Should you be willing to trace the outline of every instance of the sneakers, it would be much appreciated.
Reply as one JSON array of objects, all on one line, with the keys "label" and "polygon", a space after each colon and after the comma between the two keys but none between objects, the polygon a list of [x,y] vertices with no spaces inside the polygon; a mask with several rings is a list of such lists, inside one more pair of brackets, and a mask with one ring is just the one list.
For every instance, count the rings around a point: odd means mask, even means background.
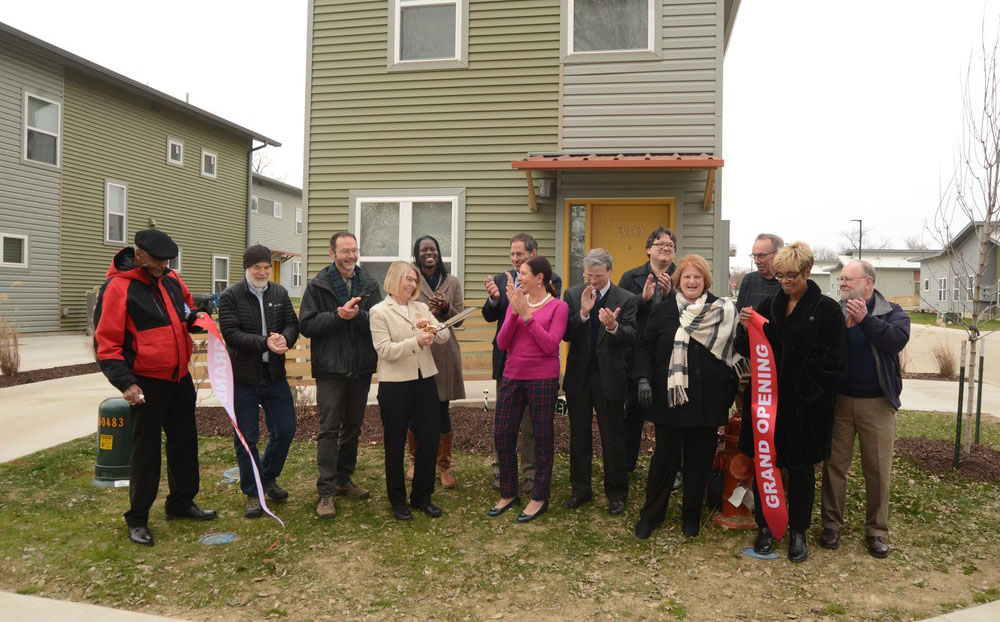
[{"label": "sneakers", "polygon": [[289,494],[286,490],[282,488],[274,481],[264,485],[264,492],[269,498],[275,501],[282,501],[288,498]]},{"label": "sneakers", "polygon": [[367,490],[357,486],[349,479],[346,483],[338,485],[335,489],[335,495],[340,496],[345,496],[352,499],[368,499],[371,493]]},{"label": "sneakers", "polygon": [[258,518],[262,517],[264,513],[258,497],[257,495],[247,495],[244,510],[244,516],[249,519]]},{"label": "sneakers", "polygon": [[317,516],[321,519],[329,519],[335,517],[336,513],[336,510],[334,502],[334,497],[330,496],[320,497],[318,503],[316,510]]}]

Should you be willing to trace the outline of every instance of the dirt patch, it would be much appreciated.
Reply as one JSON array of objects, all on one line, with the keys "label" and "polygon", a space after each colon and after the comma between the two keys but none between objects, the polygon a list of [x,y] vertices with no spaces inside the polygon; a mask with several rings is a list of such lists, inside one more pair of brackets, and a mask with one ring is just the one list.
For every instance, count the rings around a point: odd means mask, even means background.
[{"label": "dirt patch", "polygon": [[[452,407],[450,411],[453,429],[455,434],[454,450],[488,455],[492,453],[493,443],[494,411],[484,412],[481,407]],[[222,407],[199,407],[197,411],[198,433],[203,436],[230,436],[233,430],[228,416]],[[360,441],[362,445],[376,445],[382,442],[383,434],[378,405],[370,405],[366,407]],[[294,440],[316,442],[319,430],[319,418],[313,405],[297,417],[297,428]],[[558,414],[554,418],[555,454],[569,455],[569,424],[567,416]],[[647,426],[643,436],[640,455],[651,455],[654,444],[651,426]],[[595,421],[593,435],[593,455],[600,455],[601,449],[600,439]],[[262,440],[267,436],[266,425],[261,411],[260,426]]]},{"label": "dirt patch", "polygon": [[[956,470],[953,466],[955,442],[923,437],[912,437],[896,440],[895,447],[897,452],[916,461],[923,469],[932,474],[940,476]],[[992,482],[1000,481],[1000,451],[983,445],[972,445],[970,455],[962,457],[957,471],[963,475],[977,481]]]},{"label": "dirt patch", "polygon": [[944,381],[953,381],[958,379],[955,377],[948,377],[936,372],[907,372],[902,374],[903,379],[937,380]]},{"label": "dirt patch", "polygon": [[80,375],[100,372],[100,366],[96,363],[79,364],[25,371],[13,376],[0,376],[0,388],[2,388]]}]

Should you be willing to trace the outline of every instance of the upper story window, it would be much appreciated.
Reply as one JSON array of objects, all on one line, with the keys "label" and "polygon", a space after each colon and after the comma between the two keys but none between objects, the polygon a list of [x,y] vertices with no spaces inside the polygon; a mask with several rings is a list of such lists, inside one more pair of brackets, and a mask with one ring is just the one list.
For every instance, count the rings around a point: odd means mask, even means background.
[{"label": "upper story window", "polygon": [[29,161],[58,167],[60,163],[61,113],[61,105],[57,102],[26,92],[24,96],[24,146],[23,157]]},{"label": "upper story window", "polygon": [[259,200],[257,196],[251,196],[251,204],[250,211],[253,213],[257,213],[259,210]]},{"label": "upper story window", "polygon": [[201,173],[202,177],[213,178],[217,178],[217,154],[206,150],[202,149],[201,166]]},{"label": "upper story window", "polygon": [[167,137],[167,164],[178,166],[183,166],[184,150],[184,143],[178,139]]},{"label": "upper story window", "polygon": [[0,233],[0,266],[26,268],[27,266],[27,244],[28,240],[27,236],[7,233]]},{"label": "upper story window", "polygon": [[295,208],[295,233],[300,235],[303,231],[303,208]]},{"label": "upper story window", "polygon": [[281,219],[283,215],[283,208],[281,202],[274,202],[273,207],[273,214],[275,218]]},{"label": "upper story window", "polygon": [[467,67],[468,0],[390,0],[388,66],[390,70],[460,68]]},{"label": "upper story window", "polygon": [[115,244],[125,244],[127,225],[127,185],[106,180],[105,185],[105,242]]},{"label": "upper story window", "polygon": [[569,16],[570,20],[571,44],[570,53],[622,51],[652,51],[653,30],[653,0],[570,0]]}]

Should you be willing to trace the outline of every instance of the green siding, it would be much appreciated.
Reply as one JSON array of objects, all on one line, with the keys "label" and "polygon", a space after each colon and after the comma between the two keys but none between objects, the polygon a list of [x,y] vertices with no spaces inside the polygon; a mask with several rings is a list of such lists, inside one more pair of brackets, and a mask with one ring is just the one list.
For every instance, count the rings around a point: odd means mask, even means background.
[{"label": "green siding", "polygon": [[[153,225],[169,233],[181,248],[181,276],[193,293],[211,291],[212,253],[230,255],[230,281],[242,275],[241,260],[246,235],[247,155],[251,140],[177,112],[163,109],[149,100],[123,93],[105,83],[67,70],[65,77],[64,129],[61,233],[60,307],[70,312],[60,320],[62,329],[82,329],[85,325],[86,291],[102,283],[111,259],[121,246],[104,243],[104,186],[106,178],[128,184],[127,244],[131,242],[136,231]],[[184,141],[184,167],[166,164],[166,136]],[[201,178],[201,148],[217,153],[217,179]]]},{"label": "green siding", "polygon": [[329,263],[328,240],[333,231],[347,227],[349,190],[454,187],[466,188],[464,283],[466,292],[479,294],[483,277],[508,266],[508,238],[519,231],[530,231],[538,238],[542,254],[555,255],[555,210],[551,199],[536,213],[529,211],[524,173],[512,171],[510,161],[524,158],[528,152],[555,151],[558,141],[559,71],[559,4],[550,0],[470,0],[468,69],[389,72],[386,66],[388,3],[371,1],[314,0],[311,27],[311,57],[307,156],[309,273],[314,273]]}]

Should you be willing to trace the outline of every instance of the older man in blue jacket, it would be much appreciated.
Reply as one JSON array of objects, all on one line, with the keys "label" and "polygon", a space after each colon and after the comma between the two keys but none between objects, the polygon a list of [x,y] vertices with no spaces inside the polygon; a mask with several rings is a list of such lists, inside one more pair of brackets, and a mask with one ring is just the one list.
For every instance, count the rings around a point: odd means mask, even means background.
[{"label": "older man in blue jacket", "polygon": [[890,480],[896,419],[902,385],[899,356],[909,339],[910,319],[897,304],[889,302],[875,288],[876,273],[870,262],[857,260],[849,263],[843,269],[839,283],[847,330],[845,336],[846,370],[839,384],[833,426],[831,454],[823,466],[821,547],[837,550],[844,521],[847,474],[853,454],[855,435],[859,438],[862,469],[866,488],[866,544],[870,555],[883,559],[889,554],[887,522]]}]

